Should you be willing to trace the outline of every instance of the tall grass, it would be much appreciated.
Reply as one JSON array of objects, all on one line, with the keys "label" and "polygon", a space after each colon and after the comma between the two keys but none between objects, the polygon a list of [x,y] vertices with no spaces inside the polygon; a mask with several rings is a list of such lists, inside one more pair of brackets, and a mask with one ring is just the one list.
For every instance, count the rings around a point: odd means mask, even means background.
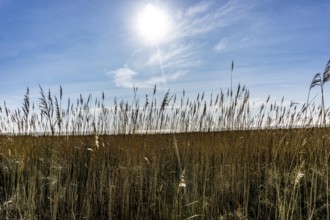
[{"label": "tall grass", "polygon": [[187,219],[191,217],[198,219],[327,219],[329,215],[329,165],[330,154],[329,149],[330,139],[328,129],[311,128],[309,129],[281,129],[188,133],[174,134],[153,134],[82,136],[48,136],[42,137],[24,136],[12,137],[1,136],[0,148],[1,170],[0,174],[1,197],[1,219]]},{"label": "tall grass", "polygon": [[[326,127],[330,111],[325,107],[323,95],[320,107],[309,100],[299,108],[294,102],[272,102],[270,96],[259,106],[251,103],[249,90],[239,84],[235,91],[229,90],[207,96],[203,92],[192,99],[183,92],[180,97],[167,91],[160,100],[156,88],[142,100],[137,95],[137,88],[133,89],[133,98],[131,102],[115,99],[113,106],[107,106],[104,92],[99,98],[81,96],[74,101],[69,99],[64,102],[62,86],[57,95],[40,87],[40,97],[37,104],[30,101],[30,90],[26,91],[21,108],[9,109],[4,102],[0,109],[1,136],[0,141],[0,219],[7,219],[279,219],[330,219],[329,189],[330,130]],[[328,64],[319,83],[313,79],[310,89],[318,85],[323,85],[329,72]]]},{"label": "tall grass", "polygon": [[147,94],[142,102],[137,95],[137,88],[134,89],[134,98],[132,102],[115,99],[113,106],[108,106],[105,102],[104,92],[101,99],[93,99],[91,94],[87,97],[80,96],[75,102],[68,99],[65,106],[62,99],[62,86],[58,97],[49,90],[47,95],[40,86],[40,96],[38,104],[30,101],[28,88],[24,98],[22,108],[10,109],[4,103],[0,108],[0,114],[1,134],[57,134],[61,135],[106,134],[119,134],[181,132],[235,130],[242,130],[272,128],[310,127],[324,125],[326,120],[329,116],[329,110],[322,105],[318,107],[311,102],[304,104],[298,108],[297,104],[293,102],[289,104],[283,100],[279,103],[270,101],[270,96],[262,105],[256,105],[249,100],[250,94],[248,89],[244,86],[239,85],[233,93],[229,89],[225,92],[221,90],[216,94],[210,94],[208,98],[204,93],[198,94],[194,100],[186,96],[184,91],[180,97],[167,91],[159,102],[156,86],[151,96]]},{"label": "tall grass", "polygon": [[326,115],[324,99],[324,84],[330,80],[330,59],[327,63],[323,73],[322,74],[320,73],[315,74],[312,81],[310,85],[307,101],[307,105],[309,104],[310,92],[312,88],[316,86],[320,86],[321,92],[321,104],[322,114],[323,124],[326,124]]}]

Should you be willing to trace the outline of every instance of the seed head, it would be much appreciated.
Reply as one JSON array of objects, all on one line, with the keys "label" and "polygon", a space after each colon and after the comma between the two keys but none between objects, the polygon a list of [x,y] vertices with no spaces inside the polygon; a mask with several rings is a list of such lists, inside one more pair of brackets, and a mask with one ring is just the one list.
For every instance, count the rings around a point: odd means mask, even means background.
[{"label": "seed head", "polygon": [[295,179],[294,184],[295,186],[298,185],[301,179],[304,175],[303,173],[299,171]]}]

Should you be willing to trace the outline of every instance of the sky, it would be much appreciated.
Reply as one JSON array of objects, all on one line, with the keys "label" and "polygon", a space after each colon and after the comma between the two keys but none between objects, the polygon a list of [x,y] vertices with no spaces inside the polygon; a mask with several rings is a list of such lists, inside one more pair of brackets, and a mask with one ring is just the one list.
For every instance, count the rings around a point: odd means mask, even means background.
[{"label": "sky", "polygon": [[[273,100],[279,100],[284,96],[286,100],[302,103],[306,101],[311,80],[317,72],[322,72],[330,57],[329,0],[235,0],[166,0],[160,1],[134,0],[58,0],[54,1],[34,0],[0,0],[0,104],[4,101],[10,106],[21,106],[26,89],[29,88],[31,97],[37,100],[40,85],[45,89],[57,94],[61,85],[65,95],[71,98],[78,98],[79,94],[87,95],[91,93],[95,97],[100,97],[103,90],[110,103],[113,98],[128,99],[133,98],[133,86],[138,88],[138,95],[151,94],[156,83],[160,95],[170,89],[171,94],[182,94],[183,89],[194,98],[197,93],[218,93],[220,89],[227,90],[231,84],[231,66],[234,61],[234,69],[232,77],[234,88],[240,83],[250,90],[252,100],[266,100],[269,94]],[[166,13],[170,28],[161,41],[151,43],[146,41],[137,28],[137,22],[146,6],[152,4]],[[330,106],[330,87],[325,85],[326,106]],[[320,97],[318,88],[313,88],[312,96]]]}]

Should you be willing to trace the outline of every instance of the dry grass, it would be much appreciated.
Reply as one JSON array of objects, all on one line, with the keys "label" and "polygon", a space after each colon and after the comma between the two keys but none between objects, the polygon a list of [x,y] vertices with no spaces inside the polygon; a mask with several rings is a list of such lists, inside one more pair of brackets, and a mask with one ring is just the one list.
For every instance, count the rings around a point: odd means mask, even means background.
[{"label": "dry grass", "polygon": [[[329,215],[329,165],[330,155],[329,148],[330,138],[328,129],[280,129],[276,130],[206,132],[175,134],[175,139],[172,134],[99,136],[97,142],[95,136],[39,137],[24,136],[11,138],[5,136],[1,138],[1,213],[3,219],[159,219],[185,219],[191,217],[199,219],[326,219]],[[176,140],[180,159],[178,164],[174,140]]]},{"label": "dry grass", "polygon": [[73,103],[69,98],[65,107],[62,103],[62,87],[58,97],[49,90],[47,96],[40,86],[40,96],[38,105],[29,100],[29,90],[28,88],[21,108],[9,109],[5,102],[0,108],[0,133],[14,135],[70,135],[107,134],[161,133],[214,131],[231,130],[243,130],[273,128],[309,127],[324,126],[326,121],[330,116],[329,110],[310,101],[298,107],[297,103],[286,104],[284,97],[280,103],[270,102],[270,97],[262,104],[257,106],[249,101],[250,94],[246,87],[238,85],[236,92],[224,92],[220,90],[218,94],[211,94],[207,98],[203,92],[194,99],[186,97],[184,90],[181,97],[166,92],[161,100],[157,102],[160,96],[156,94],[156,86],[151,96],[146,95],[143,105],[137,95],[137,89],[134,89],[134,98],[130,103],[123,100],[119,101],[115,98],[113,106],[107,107],[105,103],[105,97],[103,92],[100,100],[95,97],[94,101],[91,94],[85,99],[82,95]]},{"label": "dry grass", "polygon": [[146,95],[142,105],[135,87],[133,102],[115,99],[113,107],[106,107],[104,92],[101,99],[80,96],[75,102],[67,99],[67,106],[63,105],[61,86],[58,96],[41,88],[38,105],[31,102],[28,88],[21,108],[9,109],[5,102],[0,108],[0,187],[0,219],[7,219],[261,219],[330,219],[330,190],[329,186],[330,138],[328,124],[330,113],[324,106],[323,87],[329,78],[330,61],[322,74],[317,74],[313,79],[310,89],[321,85],[322,94],[321,105],[309,100],[299,108],[296,103],[286,104],[283,98],[280,103],[271,102],[270,97],[259,107],[249,101],[249,90],[239,85],[235,92],[230,90],[206,97],[203,92],[194,99],[186,97],[184,90],[181,97],[166,92],[160,102],[156,87],[151,95]]}]

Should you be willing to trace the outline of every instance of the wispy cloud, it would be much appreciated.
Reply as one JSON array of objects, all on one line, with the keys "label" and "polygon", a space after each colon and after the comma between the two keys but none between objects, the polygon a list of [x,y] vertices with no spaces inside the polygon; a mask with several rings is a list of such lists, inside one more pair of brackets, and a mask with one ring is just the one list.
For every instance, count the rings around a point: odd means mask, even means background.
[{"label": "wispy cloud", "polygon": [[155,84],[159,85],[163,85],[167,83],[168,82],[174,81],[186,74],[182,71],[178,71],[171,74],[163,75],[155,75],[144,79],[139,76],[140,74],[136,72],[127,66],[125,64],[125,66],[116,70],[108,72],[107,75],[111,76],[113,79],[117,87],[126,88],[131,88],[134,86],[133,85],[140,88],[150,88],[154,86]]},{"label": "wispy cloud", "polygon": [[225,51],[227,49],[230,42],[232,38],[223,38],[215,45],[214,50],[216,50],[218,52]]},{"label": "wispy cloud", "polygon": [[215,52],[219,52],[226,49],[228,44],[232,41],[231,37],[221,39],[218,43],[210,44],[210,42],[204,42],[195,37],[210,34],[215,31],[232,24],[239,19],[243,18],[253,6],[254,0],[248,2],[241,0],[229,0],[224,3],[216,1],[206,0],[198,3],[187,8],[178,10],[173,18],[173,22],[174,26],[169,41],[152,50],[146,48],[144,52],[140,47],[139,53],[132,53],[131,57],[124,65],[124,66],[113,71],[111,75],[117,87],[132,88],[133,84],[140,87],[151,87],[155,84],[167,85],[170,82],[178,80],[194,68],[198,68],[204,64],[203,55],[204,51]]},{"label": "wispy cloud", "polygon": [[202,14],[208,11],[209,9],[212,5],[213,4],[209,1],[203,1],[201,2],[200,2],[193,6],[189,8],[185,12],[185,16],[191,17],[196,16],[200,14]]},{"label": "wispy cloud", "polygon": [[219,40],[218,43],[216,43],[213,49],[217,52],[224,52],[230,50],[234,50],[238,48],[242,49],[244,47],[250,44],[251,47],[251,40],[249,37],[245,36],[240,37],[238,36],[233,36],[231,37],[225,37]]},{"label": "wispy cloud", "polygon": [[219,28],[227,26],[232,24],[238,20],[246,16],[246,14],[255,6],[255,1],[230,0],[225,3],[219,3],[215,1],[206,1],[190,7],[183,13],[179,13],[179,19],[181,20],[176,27],[177,31],[176,32],[178,38],[189,37],[193,36],[207,33],[215,30]]},{"label": "wispy cloud", "polygon": [[155,84],[159,85],[165,85],[170,82],[174,81],[185,75],[186,73],[182,71],[178,71],[173,73],[161,76],[156,76],[152,77],[149,79],[144,81],[140,81],[137,83],[138,87],[143,88],[150,88],[154,86]]},{"label": "wispy cloud", "polygon": [[164,68],[175,67],[179,68],[180,67],[188,67],[190,66],[190,62],[194,53],[193,49],[194,45],[184,44],[173,44],[173,45],[166,47],[162,50],[158,50],[150,56],[146,64],[149,66],[159,66],[160,61]]},{"label": "wispy cloud", "polygon": [[128,88],[132,88],[133,85],[142,88],[151,88],[156,84],[161,87],[168,87],[168,84],[182,77],[186,74],[188,69],[194,66],[197,66],[202,62],[198,59],[195,56],[193,48],[198,48],[194,45],[178,43],[163,48],[159,48],[149,52],[137,51],[133,52],[130,57],[122,67],[107,73],[107,75],[111,77],[117,87]]}]

